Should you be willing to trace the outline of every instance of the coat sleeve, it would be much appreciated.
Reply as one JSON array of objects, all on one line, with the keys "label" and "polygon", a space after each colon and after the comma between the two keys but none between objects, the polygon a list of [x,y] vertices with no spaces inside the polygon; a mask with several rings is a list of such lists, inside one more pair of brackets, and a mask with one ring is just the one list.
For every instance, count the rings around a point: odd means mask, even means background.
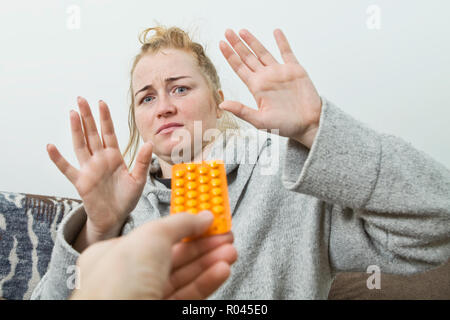
[{"label": "coat sleeve", "polygon": [[[59,225],[51,258],[47,271],[32,293],[31,299],[56,300],[68,299],[78,284],[75,280],[76,275],[82,277],[83,271],[77,268],[76,263],[80,255],[72,246],[81,231],[87,220],[87,215],[83,203],[81,205],[72,209]],[[152,209],[151,205],[145,196],[142,194],[136,206],[127,219],[120,232],[120,235],[125,235],[133,230],[136,224],[142,224],[146,222]]]},{"label": "coat sleeve", "polygon": [[333,271],[366,271],[368,266],[376,264],[384,273],[410,274],[427,270],[445,263],[450,258],[450,171],[444,166],[398,137],[378,133],[352,118],[324,98],[318,133],[306,159],[301,161],[306,148],[296,141],[289,139],[287,143],[286,157],[282,169],[282,182],[287,189],[313,196],[322,200],[328,204],[326,213],[331,215],[329,230],[329,261]]}]

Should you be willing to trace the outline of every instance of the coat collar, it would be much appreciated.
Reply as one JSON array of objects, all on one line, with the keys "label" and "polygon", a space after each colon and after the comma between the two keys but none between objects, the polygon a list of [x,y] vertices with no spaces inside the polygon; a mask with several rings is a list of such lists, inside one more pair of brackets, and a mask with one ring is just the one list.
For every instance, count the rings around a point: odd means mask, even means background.
[{"label": "coat collar", "polygon": [[[269,135],[263,134],[258,129],[250,130],[243,130],[238,134],[222,134],[216,140],[206,160],[220,159],[224,161],[227,177],[231,213],[233,213],[242,191],[248,180],[252,172],[261,151],[270,141]],[[162,170],[161,169],[157,158],[153,156],[147,181],[144,187],[143,196],[147,197],[152,204],[153,207],[158,208],[157,203],[152,203],[156,200],[162,203],[170,204],[171,190],[153,177]]]}]

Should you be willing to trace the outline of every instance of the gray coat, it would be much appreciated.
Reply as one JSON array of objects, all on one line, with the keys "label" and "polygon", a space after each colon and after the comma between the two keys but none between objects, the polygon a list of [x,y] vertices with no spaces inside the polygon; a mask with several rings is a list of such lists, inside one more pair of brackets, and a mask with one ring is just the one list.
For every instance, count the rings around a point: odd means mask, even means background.
[{"label": "gray coat", "polygon": [[[350,117],[324,98],[319,129],[311,150],[295,141],[259,131],[229,140],[223,149],[224,139],[218,139],[207,159],[225,158],[233,228],[238,259],[232,267],[231,277],[209,298],[214,299],[326,299],[335,274],[344,271],[366,271],[369,266],[378,266],[383,273],[411,274],[439,266],[450,258],[450,170],[401,139],[390,135],[378,133]],[[32,299],[65,299],[72,293],[68,286],[68,267],[75,264],[79,255],[71,245],[81,229],[86,219],[85,209],[81,206],[72,211],[60,225],[48,271],[34,291]],[[149,177],[137,206],[130,216],[122,231],[126,234],[143,223],[169,214],[171,191],[152,177],[159,169],[158,162],[154,159]]]}]

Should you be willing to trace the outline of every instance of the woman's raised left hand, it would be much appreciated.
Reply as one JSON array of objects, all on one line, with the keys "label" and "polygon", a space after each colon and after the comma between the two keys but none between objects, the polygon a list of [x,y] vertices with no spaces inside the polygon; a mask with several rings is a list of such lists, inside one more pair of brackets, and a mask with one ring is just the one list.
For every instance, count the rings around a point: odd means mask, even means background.
[{"label": "woman's raised left hand", "polygon": [[239,32],[240,37],[245,41],[248,47],[244,43],[232,30],[228,29],[225,33],[225,37],[230,42],[231,47],[224,41],[220,41],[220,49],[229,64],[249,89],[257,103],[257,110],[246,106],[239,102],[227,100],[221,103],[219,107],[230,112],[259,129],[279,129],[279,135],[295,139],[310,149],[318,130],[322,104],[321,99],[307,73],[297,60],[291,49],[286,37],[280,29],[274,30],[274,36],[281,53],[284,64],[279,63],[271,54],[249,31],[244,29]]}]

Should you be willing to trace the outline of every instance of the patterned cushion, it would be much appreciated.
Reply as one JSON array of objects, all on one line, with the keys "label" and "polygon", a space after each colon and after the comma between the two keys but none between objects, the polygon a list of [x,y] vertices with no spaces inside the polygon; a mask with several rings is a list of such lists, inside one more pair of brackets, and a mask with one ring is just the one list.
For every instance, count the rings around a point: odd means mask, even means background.
[{"label": "patterned cushion", "polygon": [[0,298],[21,300],[30,298],[34,288],[45,273],[50,259],[57,228],[63,217],[74,207],[82,201],[74,199],[6,192],[0,192]]}]

